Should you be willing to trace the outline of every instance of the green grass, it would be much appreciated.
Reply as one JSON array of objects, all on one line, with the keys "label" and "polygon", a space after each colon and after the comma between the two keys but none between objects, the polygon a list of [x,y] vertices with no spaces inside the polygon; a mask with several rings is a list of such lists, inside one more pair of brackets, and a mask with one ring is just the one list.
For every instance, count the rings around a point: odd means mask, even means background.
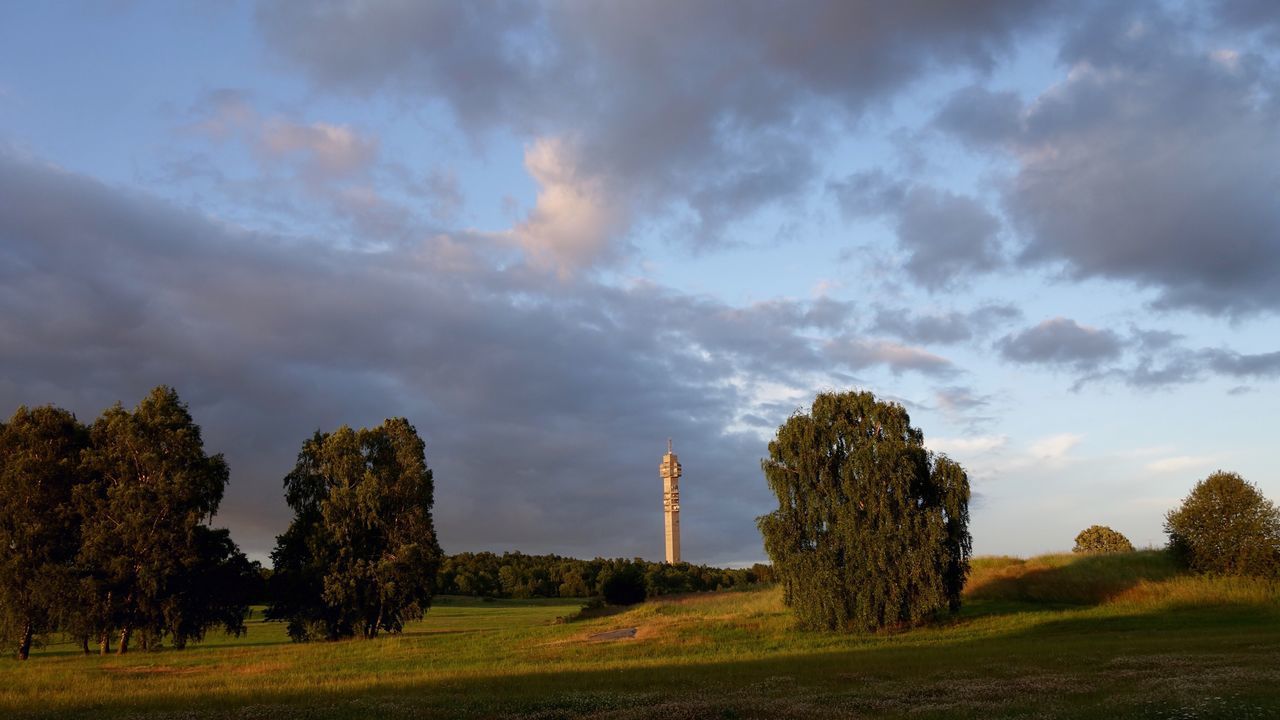
[{"label": "green grass", "polygon": [[[796,631],[776,589],[703,595],[650,602],[624,613],[566,624],[553,622],[578,608],[572,601],[479,601],[447,597],[403,634],[374,640],[304,645],[289,644],[280,625],[254,621],[243,639],[212,637],[200,646],[115,657],[84,657],[70,644],[42,648],[29,662],[0,664],[0,716],[55,715],[101,718],[447,717],[634,718],[910,717],[915,718],[1073,717],[1229,718],[1280,717],[1280,589],[1264,581],[1181,575],[1160,552],[1103,557],[1051,556],[1026,560],[984,557],[976,562],[963,613],[928,627],[869,636]],[[623,627],[639,628],[635,640],[591,642],[590,634]]]}]

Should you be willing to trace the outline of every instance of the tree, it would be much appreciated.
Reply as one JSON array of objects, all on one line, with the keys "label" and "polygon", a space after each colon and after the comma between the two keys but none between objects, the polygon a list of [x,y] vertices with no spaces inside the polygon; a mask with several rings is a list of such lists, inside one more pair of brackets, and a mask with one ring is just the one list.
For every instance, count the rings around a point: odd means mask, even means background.
[{"label": "tree", "polygon": [[86,480],[81,468],[81,455],[88,442],[87,431],[70,412],[53,407],[19,408],[8,422],[0,425],[0,551],[0,617],[7,628],[15,629],[18,639],[17,658],[28,659],[34,636],[56,629],[69,609],[68,599],[76,594],[77,585],[74,564],[79,542],[79,526],[72,501],[73,491]]},{"label": "tree", "polygon": [[1171,550],[1195,571],[1238,575],[1273,576],[1280,572],[1280,511],[1253,485],[1234,472],[1217,471],[1198,483],[1180,506],[1167,514],[1165,524]]},{"label": "tree", "polygon": [[925,449],[922,431],[911,426],[907,411],[898,404],[877,401],[870,392],[819,393],[808,414],[797,413],[779,428],[762,465],[769,486],[779,500],[779,508],[757,520],[775,573],[784,586],[784,598],[805,628],[866,630],[919,622],[944,609],[957,610],[969,565],[971,539],[968,530],[969,482],[961,465]]},{"label": "tree", "polygon": [[79,633],[95,632],[104,653],[109,647],[111,632],[118,631],[118,653],[126,653],[133,633],[140,632],[145,644],[171,635],[178,646],[202,637],[206,629],[217,624],[234,633],[242,631],[247,605],[235,595],[235,587],[208,584],[215,577],[226,583],[239,583],[247,561],[223,531],[214,531],[206,526],[216,512],[230,476],[222,455],[206,455],[200,429],[172,387],[156,387],[130,412],[117,405],[105,411],[92,425],[85,465],[92,480],[76,489],[76,498],[82,521],[82,541],[77,562],[87,571],[81,582],[84,616],[76,625]]},{"label": "tree", "polygon": [[303,444],[295,468],[285,479],[286,500],[296,516],[274,549],[273,602],[266,617],[288,622],[288,632],[295,641],[349,637],[357,634],[370,639],[380,631],[399,632],[407,620],[419,618],[430,607],[442,554],[435,535],[431,512],[434,498],[433,478],[424,456],[425,445],[407,419],[389,419],[377,428],[353,430],[345,426],[332,433],[317,433]]},{"label": "tree", "polygon": [[622,561],[602,573],[601,586],[601,594],[606,602],[612,605],[633,605],[644,601],[646,597],[646,578],[644,568],[640,563]]},{"label": "tree", "polygon": [[1112,554],[1133,552],[1134,548],[1131,542],[1121,533],[1107,526],[1093,525],[1080,532],[1075,539],[1074,553],[1101,554]]}]

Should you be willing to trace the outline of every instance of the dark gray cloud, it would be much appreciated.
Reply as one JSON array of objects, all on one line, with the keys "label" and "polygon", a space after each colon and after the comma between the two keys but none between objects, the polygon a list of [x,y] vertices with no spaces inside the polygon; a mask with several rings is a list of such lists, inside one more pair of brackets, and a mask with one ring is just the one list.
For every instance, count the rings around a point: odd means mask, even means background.
[{"label": "dark gray cloud", "polygon": [[1236,316],[1280,309],[1280,204],[1274,202],[1280,183],[1280,104],[1273,60],[1250,50],[1248,44],[1204,45],[1191,18],[1168,14],[1154,6],[1113,3],[1082,22],[1063,42],[1060,57],[1070,74],[1025,108],[1015,108],[1011,95],[970,88],[951,98],[936,123],[967,141],[1002,145],[1019,163],[1004,193],[1004,208],[1025,241],[1019,257],[1024,264],[1061,266],[1070,277],[1119,279],[1156,290],[1156,305]]},{"label": "dark gray cloud", "polygon": [[873,332],[890,335],[910,342],[924,344],[947,344],[964,342],[991,332],[996,326],[1019,319],[1022,314],[1015,306],[1004,304],[986,304],[968,312],[952,311],[940,313],[918,313],[908,308],[894,308],[878,307],[870,328]]},{"label": "dark gray cloud", "polygon": [[[761,207],[797,198],[817,173],[815,150],[832,134],[935,68],[989,71],[1025,30],[1043,21],[1054,2],[993,0],[955,5],[924,0],[892,3],[809,0],[784,6],[767,2],[717,3],[475,3],[458,6],[423,3],[285,3],[262,6],[258,23],[271,50],[322,88],[359,95],[384,90],[397,96],[437,100],[454,113],[461,127],[480,136],[497,127],[527,137],[557,137],[563,159],[583,178],[591,178],[608,203],[626,206],[621,215],[641,209],[687,211],[693,219],[679,235],[696,248],[722,243],[726,226]],[[618,222],[606,232],[624,234],[630,223]]]},{"label": "dark gray cloud", "polygon": [[886,365],[895,375],[910,371],[937,376],[948,376],[956,373],[956,368],[950,360],[923,349],[889,341],[847,336],[830,341],[827,346],[827,355],[854,370]]},{"label": "dark gray cloud", "polygon": [[961,386],[948,386],[937,389],[935,395],[938,405],[948,412],[953,413],[961,413],[985,407],[990,404],[990,397],[976,394],[972,388]]},{"label": "dark gray cloud", "polygon": [[841,180],[833,181],[828,184],[828,189],[834,196],[843,214],[848,218],[891,216],[900,212],[912,183],[890,175],[879,168],[870,170],[854,173]]},{"label": "dark gray cloud", "polygon": [[1202,350],[1201,355],[1209,368],[1222,375],[1238,378],[1271,379],[1280,377],[1280,351],[1254,354],[1244,354],[1234,351],[1220,348]]},{"label": "dark gray cloud", "polygon": [[969,197],[918,186],[907,195],[899,215],[898,242],[910,254],[904,267],[912,277],[930,290],[944,290],[963,283],[971,276],[997,269],[1003,262],[998,236],[1001,224],[981,203]]},{"label": "dark gray cloud", "polygon": [[[1204,348],[1193,350],[1179,344],[1153,350],[1143,347],[1140,341],[1134,340],[1136,359],[1127,365],[1119,365],[1084,375],[1074,385],[1078,389],[1090,383],[1107,380],[1117,380],[1135,388],[1146,389],[1160,389],[1202,381],[1208,377],[1215,377],[1227,380],[1273,380],[1280,377],[1280,352],[1249,354],[1223,348]],[[1241,394],[1241,385],[1228,390],[1229,394]]]},{"label": "dark gray cloud", "polygon": [[1049,319],[1029,328],[1004,336],[996,345],[1005,359],[1020,363],[1068,366],[1083,370],[1094,368],[1105,362],[1117,359],[1122,355],[1124,348],[1122,337],[1110,330],[1083,326],[1068,318],[1059,317]]},{"label": "dark gray cloud", "polygon": [[1021,127],[1022,100],[1013,92],[994,92],[979,86],[971,86],[955,92],[946,102],[934,120],[936,126],[954,135],[968,144],[980,149],[1006,142],[1017,134]]},{"label": "dark gray cloud", "polygon": [[1280,9],[1271,0],[1218,0],[1213,3],[1213,16],[1220,28],[1232,34],[1232,37],[1240,37],[1239,33],[1257,33],[1265,41],[1280,46]]},{"label": "dark gray cloud", "polygon": [[1249,354],[1226,348],[1188,348],[1184,336],[1170,331],[1131,327],[1126,335],[1107,330],[1086,327],[1064,318],[1054,318],[1031,328],[1005,336],[996,345],[1005,358],[1017,362],[1072,369],[1078,373],[1072,387],[1076,391],[1095,383],[1113,381],[1141,389],[1162,389],[1201,381],[1213,377],[1229,380],[1266,380],[1280,378],[1280,351]]},{"label": "dark gray cloud", "polygon": [[884,216],[894,220],[898,244],[907,256],[902,268],[920,285],[931,291],[949,290],[965,284],[975,276],[1004,266],[1005,260],[999,237],[1002,224],[983,204],[973,198],[921,184],[912,184],[875,169],[853,174],[842,180],[829,183],[828,188],[847,217]]},{"label": "dark gray cloud", "polygon": [[724,428],[777,426],[794,407],[757,402],[749,390],[755,382],[807,384],[809,378],[882,366],[894,372],[943,373],[950,363],[913,347],[854,336],[847,304],[827,299],[804,302],[775,301],[738,307],[644,283],[620,289],[587,281],[560,282],[517,266],[503,270],[483,256],[485,237],[440,237],[376,252],[347,250],[316,241],[245,231],[188,210],[30,160],[0,157],[0,407],[53,402],[90,419],[117,399],[132,404],[156,383],[173,384],[190,404],[212,450],[226,452],[234,474],[221,516],[248,551],[265,552],[288,521],[279,486],[303,439],[318,428],[374,424],[391,415],[407,415],[427,440],[429,461],[438,474],[438,526],[446,549],[509,548],[589,555],[659,555],[661,539],[654,463],[671,435],[686,468],[685,533],[690,559],[728,562],[761,556],[753,518],[768,509],[769,497],[757,467],[765,445],[759,434]]}]

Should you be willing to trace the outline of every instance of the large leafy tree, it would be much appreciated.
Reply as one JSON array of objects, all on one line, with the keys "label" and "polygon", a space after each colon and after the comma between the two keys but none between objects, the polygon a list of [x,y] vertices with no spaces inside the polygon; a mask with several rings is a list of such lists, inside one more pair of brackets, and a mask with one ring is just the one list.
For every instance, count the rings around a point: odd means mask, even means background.
[{"label": "large leafy tree", "polygon": [[141,632],[144,642],[170,636],[178,647],[202,636],[207,628],[221,624],[228,632],[241,633],[247,608],[244,591],[253,581],[251,566],[225,533],[207,526],[220,504],[230,473],[221,455],[206,455],[200,429],[172,387],[157,387],[130,412],[118,405],[105,411],[92,426],[86,466],[93,480],[77,490],[77,499],[83,521],[79,562],[87,572],[81,583],[85,616],[76,628],[84,634],[95,630],[105,651],[111,631],[119,631],[118,653],[127,652],[132,634]]},{"label": "large leafy tree", "polygon": [[290,636],[299,641],[360,636],[371,639],[381,631],[398,632],[407,620],[418,618],[430,607],[442,554],[435,535],[431,511],[434,500],[433,476],[425,461],[425,445],[407,419],[389,419],[377,428],[354,430],[345,426],[332,433],[317,433],[303,444],[295,468],[284,480],[286,500],[296,515],[274,550],[273,601],[267,617],[287,621]]},{"label": "large leafy tree", "polygon": [[968,525],[969,482],[960,465],[925,449],[922,432],[912,426],[903,406],[879,401],[868,391],[818,394],[809,413],[797,413],[779,428],[762,464],[767,481],[779,502],[779,508],[757,520],[786,600],[805,628],[865,630],[917,623],[945,609],[956,610],[968,571],[971,543]]},{"label": "large leafy tree", "polygon": [[80,458],[89,438],[86,430],[70,412],[53,407],[19,408],[8,422],[0,425],[0,616],[6,629],[17,633],[19,659],[27,660],[34,636],[51,631],[60,625],[69,608],[68,601],[76,592],[75,558],[79,542],[79,525],[72,501],[73,490],[85,480]]},{"label": "large leafy tree", "polygon": [[1202,572],[1245,575],[1272,576],[1280,573],[1280,510],[1253,485],[1234,472],[1217,471],[1198,483],[1180,506],[1167,514],[1165,524],[1171,550],[1195,570]]}]

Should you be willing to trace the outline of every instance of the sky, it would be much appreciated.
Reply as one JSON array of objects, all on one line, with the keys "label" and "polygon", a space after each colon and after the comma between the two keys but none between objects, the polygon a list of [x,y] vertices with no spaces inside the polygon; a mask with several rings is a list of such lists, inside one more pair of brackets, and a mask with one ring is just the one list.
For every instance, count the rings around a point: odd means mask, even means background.
[{"label": "sky", "polygon": [[971,530],[978,555],[1066,551],[1083,527],[1109,524],[1139,545],[1163,545],[1162,516],[1214,469],[1234,470],[1280,500],[1275,458],[1280,351],[1280,6],[1270,2],[835,1],[445,2],[355,0],[302,3],[115,2],[0,4],[0,415],[22,405],[59,404],[88,422],[116,401],[132,407],[155,384],[175,386],[203,430],[207,450],[226,455],[232,477],[217,520],[251,556],[264,560],[290,519],[281,484],[311,433],[406,416],[424,437],[436,484],[435,522],[443,549],[662,559],[660,460],[669,436],[681,460],[684,559],[727,566],[765,559],[754,519],[776,507],[759,467],[775,429],[822,391],[867,390],[905,406],[931,448],[961,462],[972,479]]}]

